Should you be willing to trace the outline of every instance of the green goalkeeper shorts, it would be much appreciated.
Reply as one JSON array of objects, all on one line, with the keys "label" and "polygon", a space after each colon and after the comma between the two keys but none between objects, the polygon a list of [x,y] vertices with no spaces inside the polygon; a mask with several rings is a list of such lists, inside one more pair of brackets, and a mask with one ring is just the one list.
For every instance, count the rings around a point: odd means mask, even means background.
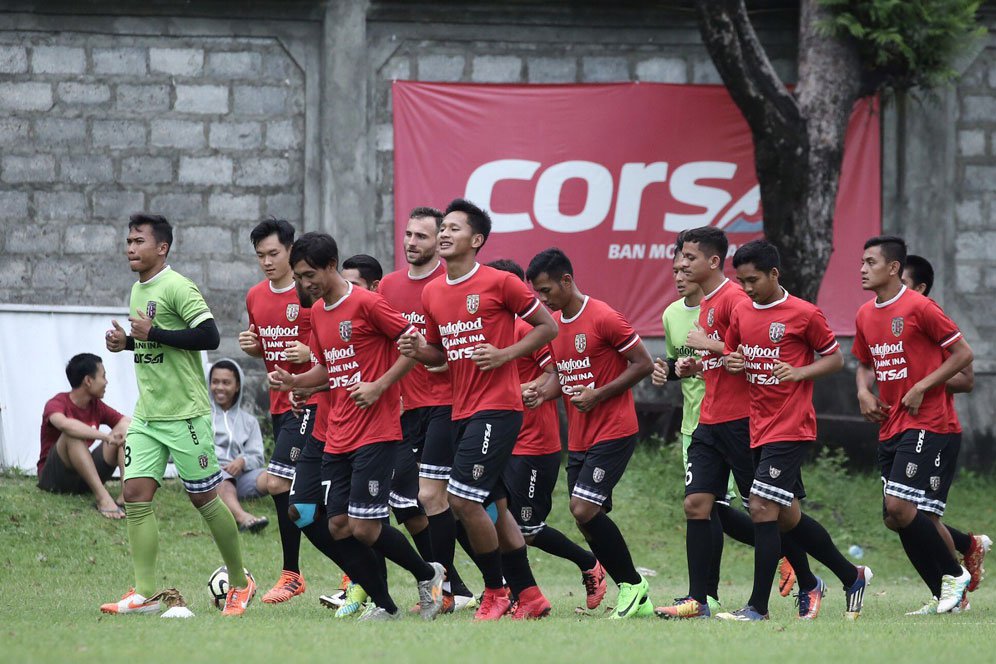
[{"label": "green goalkeeper shorts", "polygon": [[125,457],[125,479],[148,477],[161,483],[170,456],[188,493],[204,493],[216,488],[222,479],[214,448],[213,424],[210,414],[183,420],[147,421],[133,419],[126,434]]}]

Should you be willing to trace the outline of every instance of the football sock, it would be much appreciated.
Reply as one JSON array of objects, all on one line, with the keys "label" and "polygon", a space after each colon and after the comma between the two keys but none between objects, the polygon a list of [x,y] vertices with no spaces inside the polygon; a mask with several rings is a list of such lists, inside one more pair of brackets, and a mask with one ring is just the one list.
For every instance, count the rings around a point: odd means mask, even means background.
[{"label": "football sock", "polygon": [[477,556],[470,541],[469,535],[463,525],[463,524],[458,521],[456,523],[456,541],[460,543],[461,547],[479,569],[483,577],[484,569],[479,561]]},{"label": "football sock", "polygon": [[688,519],[686,523],[686,550],[689,579],[689,596],[702,604],[706,603],[708,581],[712,559],[712,527],[709,519]]},{"label": "football sock", "polygon": [[904,530],[910,531],[918,545],[927,553],[937,566],[941,575],[961,576],[962,568],[954,558],[930,519],[917,509],[915,518]]},{"label": "football sock", "polygon": [[360,585],[367,593],[375,604],[391,613],[397,613],[397,607],[390,595],[387,588],[387,583],[380,570],[380,565],[374,551],[352,536],[334,541],[341,553],[343,571],[349,576],[351,581]]},{"label": "football sock", "polygon": [[629,550],[624,538],[616,525],[606,513],[600,511],[591,519],[582,525],[583,532],[587,533],[592,552],[617,584],[623,583],[638,584],[642,581],[642,577],[636,570]]},{"label": "football sock", "polygon": [[524,589],[537,585],[530,568],[527,555],[527,550],[524,546],[510,552],[501,554],[502,571],[511,591],[517,597]]},{"label": "football sock", "polygon": [[785,533],[781,533],[781,546],[782,554],[792,566],[794,571],[799,588],[812,589],[817,585],[817,579],[811,569],[809,559],[804,548],[797,539]]},{"label": "football sock", "polygon": [[716,503],[715,508],[722,526],[723,532],[735,540],[752,547],[754,543],[754,528],[749,515],[744,511],[727,505],[723,505]]},{"label": "football sock", "polygon": [[241,588],[246,586],[248,582],[244,573],[244,567],[238,529],[235,519],[226,505],[216,496],[214,499],[202,506],[197,508],[210,530],[223,559],[229,571],[229,582],[232,587]]},{"label": "football sock", "polygon": [[481,568],[486,588],[493,589],[499,589],[503,588],[502,560],[500,551],[497,547],[494,551],[476,555],[476,562]]},{"label": "football sock", "polygon": [[334,563],[341,568],[341,555],[329,531],[327,520],[322,518],[310,524],[303,529],[301,531],[317,550],[321,552]]},{"label": "football sock", "polygon": [[781,539],[776,521],[771,522],[755,523],[755,545],[753,589],[748,604],[763,615],[768,613],[768,604],[772,583],[781,554]]},{"label": "football sock", "polygon": [[720,577],[722,557],[724,546],[724,529],[719,512],[720,505],[714,504],[710,520],[711,544],[711,556],[706,588],[706,595],[719,600],[718,591]]},{"label": "football sock", "polygon": [[427,562],[434,561],[431,538],[428,526],[417,533],[411,535],[413,542],[420,556]]},{"label": "football sock", "polygon": [[[820,562],[834,573],[841,582],[845,588],[850,588],[857,579],[858,573],[856,566],[846,559],[834,544],[830,535],[820,523],[803,512],[798,523],[789,533],[804,548],[808,555]],[[812,590],[815,584],[805,586],[800,583],[800,590]]]},{"label": "football sock", "polygon": [[423,559],[400,531],[389,525],[383,525],[379,536],[371,547],[379,552],[385,557],[408,571],[419,581],[429,580],[434,576],[435,570]]},{"label": "football sock", "polygon": [[967,554],[971,546],[972,538],[970,535],[950,526],[943,524],[950,534],[954,543],[956,550],[963,555]]},{"label": "football sock", "polygon": [[547,525],[534,536],[532,546],[552,555],[571,561],[577,565],[581,571],[586,571],[595,567],[597,561],[594,555],[566,537],[563,533]]},{"label": "football sock", "polygon": [[279,494],[273,494],[272,498],[275,506],[283,557],[282,569],[299,573],[299,558],[301,534],[301,529],[297,527],[288,515],[289,499],[289,491]]},{"label": "football sock", "polygon": [[451,509],[447,509],[439,514],[427,516],[428,524],[427,530],[431,543],[432,560],[443,565],[447,572],[447,577],[451,584],[456,583],[459,577],[454,564],[454,553],[456,538],[456,521]]},{"label": "football sock", "polygon": [[159,536],[157,520],[151,502],[126,502],[125,507],[127,522],[127,528],[135,577],[135,592],[147,598],[156,593],[156,565]]},{"label": "football sock", "polygon": [[387,582],[388,580],[387,560],[383,554],[379,551],[377,549],[371,548],[377,565],[376,566],[377,571],[381,577]]},{"label": "football sock", "polygon": [[898,533],[904,550],[909,560],[918,574],[930,591],[933,597],[939,597],[941,592],[941,575],[935,562],[931,560],[928,554],[916,544],[915,539],[906,529],[899,529]]}]

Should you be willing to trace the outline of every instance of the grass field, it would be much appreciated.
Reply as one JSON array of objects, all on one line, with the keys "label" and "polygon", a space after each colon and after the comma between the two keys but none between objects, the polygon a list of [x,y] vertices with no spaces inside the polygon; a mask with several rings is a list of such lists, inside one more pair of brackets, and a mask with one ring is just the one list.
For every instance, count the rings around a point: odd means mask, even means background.
[{"label": "grass field", "polygon": [[[584,601],[579,576],[573,565],[534,550],[529,553],[537,578],[554,605],[552,617],[542,622],[471,624],[469,614],[445,616],[430,624],[413,617],[385,625],[337,621],[316,599],[338,583],[339,572],[304,541],[301,560],[309,592],[285,605],[253,604],[243,619],[225,619],[210,605],[206,584],[210,572],[221,563],[203,523],[175,482],[167,483],[155,500],[161,531],[160,568],[163,586],[175,586],[184,594],[197,617],[185,621],[143,616],[102,616],[98,604],[118,598],[132,584],[125,523],[102,519],[85,498],[51,496],[35,489],[33,478],[0,476],[0,661],[132,661],[145,662],[272,661],[466,661],[659,661],[693,657],[702,662],[784,659],[865,662],[910,660],[989,661],[996,631],[996,578],[971,595],[972,610],[967,614],[912,618],[902,615],[927,600],[926,590],[904,558],[897,538],[880,524],[880,481],[872,475],[849,477],[832,457],[812,464],[807,471],[808,511],[826,525],[841,549],[859,543],[876,575],[860,621],[843,619],[843,591],[814,563],[831,587],[819,620],[807,624],[794,619],[794,603],[773,593],[771,622],[758,625],[705,621],[671,623],[655,619],[618,622],[574,611]],[[616,494],[614,516],[629,540],[637,564],[651,570],[652,597],[658,605],[686,592],[680,453],[675,446],[639,450]],[[958,479],[949,499],[948,521],[975,532],[996,533],[995,481],[966,474]],[[749,593],[753,551],[727,540],[721,594],[725,607],[740,608]],[[244,536],[247,564],[264,592],[278,576],[280,548],[275,524],[262,534]],[[393,593],[400,606],[415,603],[414,583],[392,566]],[[562,480],[550,522],[573,536]],[[457,563],[474,590],[481,588],[470,561],[460,553]],[[273,517],[272,502],[259,501],[252,510]],[[605,607],[615,599],[611,589]]]}]

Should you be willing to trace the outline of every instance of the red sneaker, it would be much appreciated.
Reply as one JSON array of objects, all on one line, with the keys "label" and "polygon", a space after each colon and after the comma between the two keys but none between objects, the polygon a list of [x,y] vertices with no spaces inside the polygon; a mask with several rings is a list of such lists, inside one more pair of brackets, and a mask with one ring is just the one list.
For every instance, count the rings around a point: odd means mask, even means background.
[{"label": "red sneaker", "polygon": [[786,558],[781,558],[779,565],[779,594],[783,597],[789,596],[796,582],[796,576],[793,567]]},{"label": "red sneaker", "polygon": [[551,610],[551,604],[536,585],[523,590],[520,594],[518,598],[517,606],[512,618],[516,620],[531,619],[539,619],[548,616]]},{"label": "red sneaker", "polygon": [[964,556],[964,565],[971,575],[971,580],[967,589],[970,593],[975,590],[983,579],[985,574],[985,570],[983,566],[984,558],[989,551],[992,545],[991,539],[985,535],[974,535],[970,534],[971,542],[968,552]]},{"label": "red sneaker", "polygon": [[475,614],[474,621],[482,621],[499,620],[505,613],[508,609],[511,603],[510,593],[507,588],[495,589],[485,588],[480,605]]},{"label": "red sneaker", "polygon": [[231,587],[228,592],[224,609],[222,613],[227,616],[241,616],[256,593],[256,585],[252,576],[246,573],[247,585],[242,588]]},{"label": "red sneaker", "polygon": [[596,609],[602,601],[606,593],[607,588],[605,579],[606,573],[604,568],[601,563],[596,561],[596,565],[592,569],[582,572],[582,581],[586,591],[586,604],[588,609]]},{"label": "red sneaker", "polygon": [[265,593],[262,599],[264,603],[272,604],[285,602],[296,596],[303,594],[307,588],[303,578],[299,573],[287,570],[283,570],[275,586]]}]

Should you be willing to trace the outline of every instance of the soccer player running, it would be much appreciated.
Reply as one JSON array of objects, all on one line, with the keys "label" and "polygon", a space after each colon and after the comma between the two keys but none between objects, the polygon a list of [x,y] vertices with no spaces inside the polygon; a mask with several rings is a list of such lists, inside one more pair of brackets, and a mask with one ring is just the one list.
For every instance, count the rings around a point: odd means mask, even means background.
[{"label": "soccer player running", "polygon": [[[840,370],[844,364],[839,345],[822,312],[812,304],[789,294],[779,283],[780,258],[776,246],[765,240],[753,240],[739,247],[732,260],[739,281],[751,301],[735,308],[724,336],[727,372],[746,374],[750,412],[750,444],[756,469],[750,492],[750,511],[755,530],[755,562],[753,590],[745,608],[729,613],[720,613],[717,618],[744,621],[767,620],[771,584],[781,553],[782,532],[827,567],[841,580],[846,594],[846,611],[852,618],[860,615],[864,592],[873,575],[869,568],[853,566],[837,549],[823,526],[801,511],[799,502],[805,495],[801,469],[804,460],[816,438],[816,418],[812,398],[814,380]],[[811,586],[800,579],[799,618],[816,619],[827,585],[817,576]]]},{"label": "soccer player running", "polygon": [[[456,199],[448,207],[438,234],[439,256],[446,260],[446,278],[430,281],[421,292],[426,319],[425,336],[407,333],[400,343],[401,352],[432,368],[448,361],[453,395],[452,417],[455,429],[456,448],[447,490],[451,507],[467,531],[486,585],[475,620],[499,620],[511,604],[509,589],[504,588],[503,575],[519,601],[513,618],[542,617],[550,612],[550,604],[537,587],[529,565],[523,536],[507,509],[502,474],[515,445],[523,417],[521,389],[514,360],[536,351],[556,336],[557,325],[524,284],[513,275],[480,265],[475,258],[491,232],[491,221],[487,213],[466,200]],[[534,328],[516,342],[514,322],[517,315]],[[483,504],[494,501],[498,516],[493,523]]]},{"label": "soccer player running", "polygon": [[390,482],[401,437],[399,380],[414,364],[409,358],[399,357],[394,343],[412,326],[376,293],[355,287],[338,273],[338,249],[334,238],[322,233],[305,233],[292,246],[291,263],[295,276],[316,301],[312,311],[311,352],[320,363],[304,374],[292,375],[279,367],[269,375],[271,385],[282,390],[317,386],[327,381],[332,394],[322,467],[325,510],[346,573],[374,599],[359,618],[368,622],[400,618],[374,551],[409,571],[417,581],[422,618],[432,620],[442,608],[443,566],[424,561],[400,531],[383,522],[389,515]]},{"label": "soccer player running", "polygon": [[[239,334],[239,346],[248,355],[263,359],[267,373],[279,366],[293,374],[311,369],[310,357],[305,365],[288,360],[286,353],[297,341],[307,342],[310,336],[310,309],[301,306],[289,261],[289,253],[295,234],[293,226],[284,220],[271,218],[258,223],[249,234],[257,259],[265,278],[250,289],[245,300],[250,327]],[[272,389],[269,393],[270,410],[274,439],[274,450],[266,469],[267,489],[275,505],[282,550],[282,570],[278,581],[262,598],[263,603],[280,603],[304,593],[306,584],[299,567],[301,531],[288,516],[289,494],[297,461],[306,445],[313,426],[317,399],[312,397],[299,414],[294,413],[287,393]]]},{"label": "soccer player running", "polygon": [[603,302],[583,294],[575,281],[573,268],[567,256],[559,249],[551,248],[537,254],[530,262],[526,275],[543,304],[557,313],[558,335],[551,344],[568,414],[568,483],[571,494],[570,511],[595,556],[620,588],[612,618],[621,619],[654,614],[647,581],[636,569],[624,537],[608,514],[612,507],[611,492],[620,480],[635,449],[638,427],[631,387],[653,372],[653,362],[642,341],[622,315]]},{"label": "soccer player running", "polygon": [[[419,362],[401,381],[403,410],[401,423],[405,445],[413,450],[420,461],[418,471],[418,498],[427,517],[432,558],[443,565],[447,572],[444,594],[447,608],[452,601],[454,610],[476,606],[476,600],[460,576],[454,564],[454,553],[458,526],[447,498],[447,485],[452,467],[454,451],[450,379],[445,360],[440,366],[428,368]],[[437,233],[443,219],[443,212],[431,207],[417,207],[410,212],[402,244],[408,268],[388,273],[380,282],[379,291],[388,303],[408,320],[421,335],[425,336],[426,316],[421,293],[427,284],[446,274],[446,267],[438,256]]]},{"label": "soccer player running", "polygon": [[157,585],[158,523],[151,503],[162,480],[168,458],[172,458],[189,499],[205,519],[229,572],[230,587],[223,611],[225,615],[242,615],[255,593],[255,582],[245,574],[238,529],[234,518],[215,491],[222,478],[215,453],[210,404],[200,352],[218,348],[220,337],[213,316],[195,284],[171,269],[166,260],[173,241],[172,227],[162,215],[135,214],[130,217],[126,252],[130,267],[140,278],[132,287],[129,308],[130,334],[115,320],[106,335],[106,347],[110,352],[133,351],[139,396],[125,441],[125,469],[123,493],[136,585],[119,601],[102,605],[101,612],[119,614],[160,612],[163,604],[154,595]]},{"label": "soccer player running", "polygon": [[852,351],[859,361],[856,380],[860,410],[865,419],[880,424],[878,458],[884,485],[884,516],[896,528],[908,558],[930,590],[933,598],[916,613],[947,613],[960,605],[973,576],[957,561],[927,513],[942,516],[954,473],[961,434],[951,395],[944,385],[972,362],[973,353],[958,328],[932,300],[906,287],[901,280],[907,253],[905,241],[898,236],[877,236],[866,241],[861,268],[861,288],[875,292],[876,297],[860,307],[856,319],[856,334]]},{"label": "soccer player running", "polygon": [[[508,494],[508,508],[519,527],[527,544],[576,564],[581,572],[588,610],[597,608],[606,594],[605,570],[591,551],[582,548],[544,521],[552,509],[553,494],[561,464],[561,443],[556,401],[562,394],[551,348],[545,345],[530,355],[516,361],[525,409],[521,429],[503,478]],[[521,267],[511,259],[492,261],[487,266],[512,273],[524,282],[525,275]],[[519,340],[532,328],[520,319],[515,319],[515,334]]]}]

